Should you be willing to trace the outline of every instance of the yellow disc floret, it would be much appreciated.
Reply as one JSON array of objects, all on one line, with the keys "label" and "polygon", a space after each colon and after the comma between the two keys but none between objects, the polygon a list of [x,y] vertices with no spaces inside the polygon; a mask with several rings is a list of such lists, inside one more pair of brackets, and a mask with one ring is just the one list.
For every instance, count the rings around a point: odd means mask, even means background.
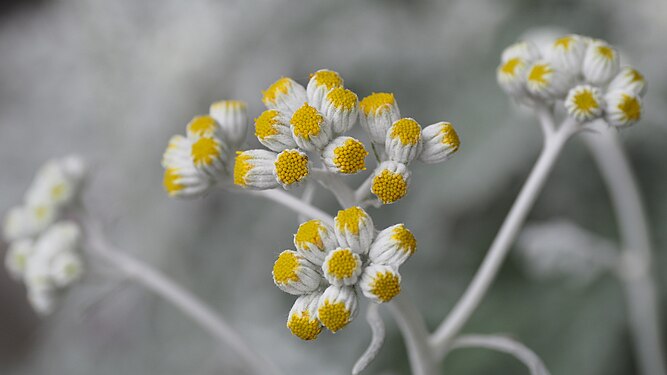
[{"label": "yellow disc floret", "polygon": [[163,185],[165,189],[169,196],[173,196],[185,187],[177,182],[180,177],[177,170],[174,168],[167,168],[164,173],[163,181]]},{"label": "yellow disc floret", "polygon": [[371,287],[371,293],[378,297],[379,300],[383,302],[388,302],[401,292],[399,276],[391,272],[385,272],[376,274],[372,282]]},{"label": "yellow disc floret", "polygon": [[359,103],[361,109],[365,115],[375,114],[380,109],[387,109],[395,104],[394,94],[389,93],[374,93],[366,97]]},{"label": "yellow disc floret", "polygon": [[440,133],[444,135],[441,142],[445,144],[450,146],[453,152],[457,151],[460,146],[460,139],[458,135],[453,126],[449,123],[445,123],[441,128]]},{"label": "yellow disc floret", "polygon": [[322,324],[332,332],[336,332],[344,327],[349,323],[351,315],[343,302],[331,303],[327,298],[318,310],[318,317]]},{"label": "yellow disc floret", "polygon": [[320,135],[321,127],[324,121],[324,117],[313,107],[304,102],[304,105],[296,111],[291,118],[290,122],[293,127],[295,136],[297,136],[308,140],[313,136]]},{"label": "yellow disc floret", "polygon": [[320,333],[322,328],[320,322],[316,319],[311,319],[310,315],[308,311],[305,311],[299,315],[295,314],[291,316],[287,323],[287,326],[293,334],[303,340],[315,340]]},{"label": "yellow disc floret", "polygon": [[362,143],[355,139],[351,138],[346,140],[344,144],[334,149],[333,163],[338,167],[338,171],[345,174],[353,174],[366,169],[365,166],[365,157],[369,154]]},{"label": "yellow disc floret", "polygon": [[330,90],[334,88],[339,87],[343,85],[343,80],[337,72],[326,70],[321,70],[311,75],[315,80],[318,86],[326,86],[327,90]]},{"label": "yellow disc floret", "polygon": [[276,174],[279,181],[286,186],[300,181],[306,177],[309,173],[308,162],[308,157],[307,155],[296,150],[286,150],[279,154],[275,162]]},{"label": "yellow disc floret", "polygon": [[557,39],[554,43],[554,47],[559,47],[566,51],[570,49],[574,39],[572,36],[567,36]]},{"label": "yellow disc floret", "polygon": [[603,57],[608,60],[612,60],[614,57],[614,51],[611,47],[605,46],[598,46],[597,49],[598,53]]},{"label": "yellow disc floret", "polygon": [[393,229],[391,239],[397,242],[399,248],[403,251],[411,255],[416,251],[417,242],[414,236],[411,231],[406,228],[402,223]]},{"label": "yellow disc floret", "polygon": [[276,110],[267,110],[262,113],[259,117],[255,119],[255,134],[259,140],[263,140],[268,137],[278,134],[278,130],[275,129],[275,125],[279,122],[277,118],[280,113]]},{"label": "yellow disc floret", "polygon": [[299,278],[297,272],[300,266],[297,256],[294,252],[288,251],[283,251],[279,256],[275,263],[274,262],[273,273],[274,281],[278,284],[286,284],[290,282],[298,282]]},{"label": "yellow disc floret", "polygon": [[528,75],[528,80],[532,82],[541,84],[542,85],[546,85],[548,82],[547,77],[552,71],[551,67],[547,64],[535,64],[531,69]]},{"label": "yellow disc floret", "polygon": [[357,206],[338,211],[336,218],[337,228],[342,231],[346,231],[351,233],[355,235],[359,234],[359,229],[361,221],[367,215],[365,211]]},{"label": "yellow disc floret", "polygon": [[421,136],[421,128],[419,124],[414,120],[409,118],[403,118],[394,123],[391,128],[390,137],[394,139],[400,139],[401,143],[405,145],[413,145],[417,144]]},{"label": "yellow disc floret", "polygon": [[245,187],[246,183],[245,179],[249,171],[252,169],[253,165],[249,161],[251,156],[242,152],[237,152],[234,168],[234,184]]},{"label": "yellow disc floret", "polygon": [[638,121],[641,116],[641,105],[636,97],[628,95],[623,95],[623,100],[619,103],[617,108],[622,112],[624,116],[626,121]]},{"label": "yellow disc floret", "polygon": [[516,75],[517,69],[518,68],[524,64],[523,60],[519,57],[515,57],[515,58],[510,59],[506,62],[500,67],[500,71],[505,74],[512,77]]},{"label": "yellow disc floret", "polygon": [[221,151],[219,145],[219,143],[216,139],[208,137],[203,137],[198,140],[192,145],[191,154],[195,165],[211,165],[213,161],[221,156]]},{"label": "yellow disc floret", "polygon": [[582,112],[587,113],[591,113],[592,110],[599,108],[599,104],[591,90],[582,90],[574,95],[573,101],[577,109]]},{"label": "yellow disc floret", "polygon": [[373,178],[371,191],[385,204],[393,203],[406,195],[407,191],[407,183],[402,175],[385,169],[379,174]]},{"label": "yellow disc floret", "polygon": [[333,251],[327,260],[327,273],[338,279],[344,279],[352,277],[354,273],[360,266],[359,257],[349,249],[338,249]]},{"label": "yellow disc floret", "polygon": [[628,74],[631,78],[631,80],[634,84],[634,82],[639,82],[644,81],[644,76],[638,71],[634,69],[630,69],[628,73]]},{"label": "yellow disc floret", "polygon": [[305,248],[309,248],[308,244],[313,244],[321,250],[324,250],[324,245],[320,233],[321,228],[322,230],[322,223],[318,220],[311,220],[305,222],[300,225],[295,236],[295,242],[297,246]]},{"label": "yellow disc floret", "polygon": [[207,115],[203,116],[197,116],[193,118],[187,126],[187,130],[188,134],[204,137],[210,137],[215,131],[217,127],[217,122],[210,116]]},{"label": "yellow disc floret", "polygon": [[330,91],[327,95],[327,100],[332,103],[335,108],[342,110],[348,111],[353,110],[357,102],[357,95],[350,90],[346,89],[342,87],[337,87]]},{"label": "yellow disc floret", "polygon": [[287,94],[291,85],[292,80],[286,77],[282,77],[272,84],[267,90],[262,92],[263,93],[263,97],[262,101],[265,103],[275,103],[278,96]]}]

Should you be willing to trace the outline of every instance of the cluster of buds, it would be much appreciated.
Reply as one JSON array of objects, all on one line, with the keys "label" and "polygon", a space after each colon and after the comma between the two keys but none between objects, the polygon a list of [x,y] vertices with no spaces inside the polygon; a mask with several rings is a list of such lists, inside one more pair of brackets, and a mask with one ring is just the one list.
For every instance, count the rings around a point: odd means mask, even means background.
[{"label": "cluster of buds", "polygon": [[25,283],[28,293],[28,299],[35,310],[41,314],[48,314],[53,311],[58,295],[81,276],[83,269],[83,261],[78,251],[80,246],[81,232],[76,224],[62,219],[68,209],[78,198],[85,173],[85,166],[80,158],[72,156],[59,159],[50,160],[39,170],[25,195],[23,204],[9,210],[3,224],[3,238],[10,243],[5,262],[6,267],[12,277]]},{"label": "cluster of buds", "polygon": [[384,204],[392,203],[406,195],[410,178],[408,164],[415,159],[428,163],[437,163],[448,159],[459,147],[459,137],[449,122],[440,122],[423,128],[412,118],[402,118],[393,95],[388,93],[375,93],[359,101],[357,94],[345,88],[342,77],[334,71],[323,69],[312,74],[306,87],[287,77],[280,78],[263,91],[262,101],[267,109],[254,120],[255,136],[266,149],[238,150],[246,135],[246,118],[245,105],[238,101],[219,102],[211,106],[210,115],[197,117],[188,125],[187,137],[176,136],[170,141],[163,158],[165,172],[164,187],[171,196],[198,196],[219,182],[231,182],[243,188],[261,190],[281,187],[287,189],[298,186],[310,177],[314,172],[313,160],[319,161],[323,172],[335,175],[351,175],[366,170],[367,147],[360,140],[344,134],[353,129],[358,120],[368,135],[379,159],[370,190]]},{"label": "cluster of buds", "polygon": [[377,303],[388,302],[399,294],[401,278],[399,268],[416,250],[416,240],[412,233],[402,224],[391,226],[376,234],[372,219],[362,208],[356,206],[339,211],[332,227],[319,220],[312,220],[302,223],[294,236],[296,251],[286,250],[279,255],[273,267],[273,278],[276,285],[285,292],[299,296],[290,311],[287,326],[294,335],[304,340],[313,340],[319,335],[323,326],[335,333],[354,319],[358,308],[358,297],[360,293]]},{"label": "cluster of buds", "polygon": [[621,127],[629,126],[640,120],[642,109],[642,99],[647,87],[644,77],[636,70],[630,66],[621,67],[619,54],[617,50],[605,41],[573,34],[558,38],[541,50],[532,42],[519,42],[505,49],[501,57],[501,62],[497,70],[497,79],[504,91],[521,103],[532,105],[542,102],[550,104],[563,99],[567,114],[579,122],[588,122],[602,117],[610,126]]}]

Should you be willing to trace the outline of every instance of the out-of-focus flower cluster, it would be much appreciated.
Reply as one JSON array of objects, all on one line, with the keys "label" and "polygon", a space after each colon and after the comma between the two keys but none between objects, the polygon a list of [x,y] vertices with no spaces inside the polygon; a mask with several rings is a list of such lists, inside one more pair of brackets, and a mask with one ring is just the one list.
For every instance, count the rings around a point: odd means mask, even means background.
[{"label": "out-of-focus flower cluster", "polygon": [[273,267],[273,278],[276,285],[285,292],[299,296],[290,311],[287,326],[293,334],[304,340],[313,340],[320,334],[323,325],[334,333],[347,325],[357,314],[359,292],[376,303],[387,302],[399,294],[401,277],[398,271],[401,264],[416,251],[416,238],[403,224],[392,225],[376,234],[371,217],[361,207],[351,207],[338,212],[332,227],[318,220],[312,220],[302,223],[294,236],[296,251],[286,250],[279,255]]},{"label": "out-of-focus flower cluster", "polygon": [[41,167],[25,195],[23,204],[9,210],[3,222],[3,236],[10,244],[5,260],[5,265],[12,277],[25,283],[28,293],[28,299],[35,310],[41,314],[48,314],[54,309],[58,293],[81,277],[83,269],[83,261],[79,252],[81,232],[77,224],[66,220],[61,220],[67,211],[78,198],[86,170],[84,163],[79,157],[70,156],[64,158],[51,160]]},{"label": "out-of-focus flower cluster", "polygon": [[[226,101],[215,103],[211,106],[209,115],[195,117],[187,127],[187,136],[173,136],[163,158],[165,172],[164,185],[169,195],[186,197],[200,195],[216,184],[229,185],[233,183],[243,188],[264,190],[279,187],[287,189],[300,185],[316,171],[336,175],[350,175],[366,170],[367,147],[359,140],[344,134],[351,130],[358,121],[368,135],[379,164],[374,173],[370,190],[384,204],[392,203],[406,195],[410,179],[409,163],[416,159],[429,163],[437,163],[448,159],[459,147],[459,137],[450,122],[441,122],[422,128],[414,119],[401,117],[394,95],[389,93],[375,93],[359,101],[355,93],[345,88],[343,80],[338,73],[328,70],[320,70],[312,74],[306,87],[287,77],[280,78],[263,92],[262,101],[267,109],[254,120],[255,136],[266,149],[239,150],[245,140],[247,123],[246,105],[238,101]],[[322,168],[313,167],[313,159],[318,160]]]},{"label": "out-of-focus flower cluster", "polygon": [[504,91],[521,103],[533,106],[542,103],[550,104],[562,99],[567,113],[578,122],[587,122],[602,117],[610,126],[621,127],[630,126],[640,119],[642,111],[642,98],[646,91],[647,85],[643,75],[631,66],[621,67],[620,57],[617,49],[604,41],[574,34],[562,37],[545,46],[538,46],[530,42],[518,42],[505,49],[501,57],[501,62],[497,70],[497,79]]}]

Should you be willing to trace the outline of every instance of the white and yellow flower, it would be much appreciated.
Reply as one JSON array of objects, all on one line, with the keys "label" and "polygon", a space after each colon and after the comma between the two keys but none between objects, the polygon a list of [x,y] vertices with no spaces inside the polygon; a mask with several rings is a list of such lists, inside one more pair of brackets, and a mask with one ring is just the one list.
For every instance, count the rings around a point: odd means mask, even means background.
[{"label": "white and yellow flower", "polygon": [[527,92],[525,87],[526,77],[526,70],[530,64],[529,61],[522,57],[517,56],[505,61],[501,62],[496,71],[496,75],[498,83],[503,90],[509,95],[515,97],[523,97]]},{"label": "white and yellow flower", "polygon": [[579,85],[570,90],[564,102],[564,105],[569,115],[576,120],[580,122],[590,121],[601,116],[604,109],[604,100],[601,92],[598,88],[588,85]]},{"label": "white and yellow flower", "polygon": [[359,286],[364,296],[377,303],[383,303],[391,300],[401,292],[401,277],[397,269],[391,266],[372,264],[365,268],[359,282]]},{"label": "white and yellow flower", "polygon": [[609,92],[605,96],[606,104],[605,119],[610,126],[621,127],[627,127],[637,122],[641,118],[642,110],[642,100],[640,96],[632,92],[621,90],[617,90]]},{"label": "white and yellow flower", "polygon": [[32,183],[26,192],[25,199],[26,204],[30,206],[53,205],[60,208],[72,202],[79,192],[85,173],[86,168],[82,159],[76,156],[69,156],[61,159],[52,159],[47,162],[38,170]]},{"label": "white and yellow flower", "polygon": [[312,74],[306,88],[307,99],[309,103],[323,113],[325,112],[325,98],[329,92],[337,88],[343,88],[344,82],[341,76],[337,72],[326,69],[322,69]]},{"label": "white and yellow flower", "polygon": [[319,288],[322,277],[313,264],[293,250],[284,250],[278,257],[274,264],[272,273],[275,285],[282,290],[287,293],[295,295],[300,295],[313,292]]},{"label": "white and yellow flower", "polygon": [[279,153],[276,157],[273,170],[276,180],[282,187],[286,189],[298,186],[308,177],[310,170],[308,156],[303,152],[297,149],[288,149]]},{"label": "white and yellow flower", "polygon": [[587,41],[579,35],[571,34],[557,39],[547,47],[546,59],[551,62],[555,67],[572,76],[576,77],[580,75],[582,71],[582,65],[588,45]]},{"label": "white and yellow flower", "polygon": [[247,106],[245,102],[237,100],[222,100],[211,104],[209,111],[210,116],[216,120],[219,125],[223,140],[229,143],[233,148],[238,149],[245,141],[247,134],[248,123]]},{"label": "white and yellow flower", "polygon": [[176,197],[189,198],[199,196],[207,192],[211,185],[211,180],[208,176],[201,173],[195,166],[190,155],[192,144],[191,140],[180,135],[176,135],[171,138],[162,159],[162,164],[165,169],[163,179],[163,187],[170,197]]},{"label": "white and yellow flower", "polygon": [[531,94],[543,99],[549,100],[560,99],[566,95],[570,88],[573,82],[573,77],[555,66],[546,60],[537,60],[527,69],[526,76],[526,87]]},{"label": "white and yellow flower", "polygon": [[591,84],[600,86],[605,85],[618,74],[620,67],[620,62],[619,55],[616,49],[604,41],[600,40],[595,40],[589,43],[583,62],[582,71],[585,80]]},{"label": "white and yellow flower", "polygon": [[326,118],[330,119],[332,126],[332,130],[334,134],[342,134],[352,129],[356,122],[358,117],[358,98],[355,93],[341,86],[331,89],[324,97],[322,103],[322,112]]},{"label": "white and yellow flower", "polygon": [[316,339],[321,332],[322,328],[322,324],[317,317],[317,313],[319,300],[322,294],[321,292],[317,292],[299,296],[290,310],[288,317],[287,326],[291,333],[303,340],[307,341]]},{"label": "white and yellow flower", "polygon": [[359,114],[360,124],[369,136],[373,143],[381,145],[385,144],[387,133],[392,124],[401,118],[398,106],[393,94],[389,93],[373,93],[360,101],[359,106]]},{"label": "white and yellow flower", "polygon": [[72,251],[67,251],[55,255],[51,261],[49,270],[54,284],[60,288],[66,287],[70,285],[81,278],[84,268],[83,261],[79,255]]},{"label": "white and yellow flower", "polygon": [[276,158],[277,154],[267,150],[256,149],[238,152],[235,160],[233,180],[236,185],[246,188],[258,189],[262,190],[267,189],[271,189],[279,186],[278,182],[274,173]]},{"label": "white and yellow flower", "polygon": [[10,276],[16,280],[21,280],[25,272],[28,259],[34,252],[34,241],[28,238],[24,238],[12,242],[9,247],[5,259],[5,266]]},{"label": "white and yellow flower", "polygon": [[314,264],[320,266],[322,265],[327,254],[330,250],[338,247],[338,242],[333,228],[320,220],[309,220],[300,225],[294,237],[294,244],[299,254]]},{"label": "white and yellow flower", "polygon": [[298,147],[292,135],[292,131],[289,122],[290,119],[285,117],[279,110],[270,109],[263,112],[259,117],[255,119],[255,135],[261,144],[275,152],[280,152],[284,150]]},{"label": "white and yellow flower", "polygon": [[385,143],[386,152],[389,160],[399,163],[408,164],[422,151],[423,143],[421,128],[420,124],[412,118],[402,118],[392,124],[388,131]]},{"label": "white and yellow flower", "polygon": [[309,151],[315,151],[323,149],[331,140],[332,136],[331,122],[315,108],[308,103],[305,103],[294,112],[290,120],[292,135],[295,141],[300,148]]},{"label": "white and yellow flower", "polygon": [[391,204],[404,197],[407,193],[409,186],[411,174],[406,165],[392,161],[385,161],[379,165],[372,180],[371,191],[383,204]]},{"label": "white and yellow flower", "polygon": [[372,219],[368,213],[360,207],[355,206],[339,211],[337,215],[334,219],[334,228],[335,234],[340,246],[344,248],[348,248],[353,252],[359,254],[367,254],[374,237],[375,231]]},{"label": "white and yellow flower", "polygon": [[422,151],[419,155],[419,160],[425,163],[429,164],[442,162],[447,160],[460,148],[460,140],[458,135],[452,124],[448,122],[440,122],[427,126],[422,131],[423,147]]},{"label": "white and yellow flower", "polygon": [[348,248],[336,248],[336,249],[328,253],[322,265],[324,276],[331,285],[344,286],[342,285],[349,286],[356,284],[358,278],[362,271],[362,261],[359,255]]},{"label": "white and yellow flower", "polygon": [[397,268],[401,265],[411,256],[415,253],[417,246],[417,242],[411,231],[406,228],[403,224],[396,224],[379,232],[371,247],[368,255],[371,262],[377,264],[389,265]]},{"label": "white and yellow flower", "polygon": [[647,83],[643,75],[635,69],[631,67],[623,67],[617,75],[612,80],[609,84],[607,90],[609,92],[619,90],[623,90],[627,92],[631,92],[642,97],[644,96],[647,90]]},{"label": "white and yellow flower", "polygon": [[30,237],[37,235],[43,231],[54,222],[59,214],[59,210],[56,206],[49,204],[39,204],[32,206],[18,206],[9,210],[5,217],[3,224],[3,236],[5,240],[12,241],[23,238]]},{"label": "white and yellow flower", "polygon": [[357,313],[358,309],[358,298],[356,292],[352,287],[330,285],[320,297],[318,302],[317,315],[319,321],[328,329],[333,333],[338,331],[343,328],[353,320]]},{"label": "white and yellow flower", "polygon": [[365,158],[369,155],[362,142],[354,138],[346,136],[342,136],[335,139],[325,147],[322,153],[322,158],[327,169],[335,173],[342,174],[354,174],[366,169]]},{"label": "white and yellow flower", "polygon": [[229,154],[229,150],[226,144],[217,137],[213,136],[202,136],[192,141],[191,145],[190,156],[195,167],[203,174],[207,175],[215,180],[221,178],[227,174],[227,165]]},{"label": "white and yellow flower", "polygon": [[215,119],[210,115],[201,115],[193,117],[190,121],[186,126],[186,134],[188,139],[193,141],[198,139],[201,137],[221,137],[221,129],[219,125]]},{"label": "white and yellow flower", "polygon": [[306,89],[302,86],[290,78],[286,77],[282,77],[267,88],[263,93],[262,101],[268,109],[275,109],[292,114],[298,110],[307,100]]}]

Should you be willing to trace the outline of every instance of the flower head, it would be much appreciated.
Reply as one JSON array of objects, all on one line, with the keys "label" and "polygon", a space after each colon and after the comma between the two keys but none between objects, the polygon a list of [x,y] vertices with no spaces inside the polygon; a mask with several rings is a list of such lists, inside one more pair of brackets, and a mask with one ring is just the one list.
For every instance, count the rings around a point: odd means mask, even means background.
[{"label": "flower head", "polygon": [[325,98],[333,89],[343,88],[344,80],[337,72],[326,69],[321,69],[311,75],[310,79],[307,85],[306,91],[309,102],[315,107],[323,111],[325,106],[324,104]]},{"label": "flower head", "polygon": [[570,90],[565,100],[564,105],[570,116],[581,122],[585,121],[589,121],[601,116],[604,108],[604,104],[601,92],[598,88],[588,85],[579,85]]},{"label": "flower head", "polygon": [[320,220],[309,220],[300,225],[294,237],[294,242],[297,252],[312,263],[321,266],[329,250],[337,247],[338,243],[335,236],[334,229]]},{"label": "flower head", "polygon": [[328,145],[324,148],[322,156],[325,166],[332,172],[340,174],[353,174],[362,171],[366,169],[365,163],[365,159],[368,154],[362,142],[354,138],[345,136],[342,136],[335,139]]},{"label": "flower head", "polygon": [[422,131],[423,145],[423,149],[419,156],[419,160],[427,164],[443,162],[449,159],[460,148],[460,140],[458,135],[452,124],[448,122],[440,122],[427,126]]},{"label": "flower head", "polygon": [[301,182],[309,175],[309,160],[307,155],[301,151],[294,149],[296,150],[284,150],[277,155],[274,164],[274,172],[277,182],[285,188],[297,186]]},{"label": "flower head", "polygon": [[618,74],[610,82],[607,90],[610,92],[618,90],[623,90],[641,96],[645,95],[647,88],[646,80],[642,74],[634,68],[626,66],[622,68]]},{"label": "flower head", "polygon": [[578,35],[570,34],[559,38],[549,45],[547,49],[546,57],[556,68],[561,70],[566,74],[573,76],[581,74],[583,60],[588,46],[586,39]]},{"label": "flower head", "polygon": [[388,131],[385,143],[386,150],[389,160],[399,163],[408,164],[421,152],[423,144],[421,128],[420,124],[412,118],[402,118],[392,124]]},{"label": "flower head", "polygon": [[294,335],[305,341],[316,339],[321,332],[322,328],[322,324],[317,317],[317,311],[319,300],[321,293],[312,293],[299,296],[295,302],[289,313],[287,324],[287,326]]},{"label": "flower head", "polygon": [[322,105],[322,113],[328,118],[332,119],[332,129],[335,134],[341,134],[351,130],[357,121],[358,113],[358,98],[355,93],[341,86],[331,89],[324,97]]},{"label": "flower head", "polygon": [[291,113],[295,112],[298,109],[307,101],[306,90],[299,84],[290,78],[286,77],[282,77],[267,88],[263,93],[262,101],[268,109],[275,109],[286,112]]},{"label": "flower head", "polygon": [[275,165],[277,154],[266,150],[257,149],[238,152],[235,160],[233,176],[233,180],[236,185],[246,188],[261,189],[269,189],[277,187],[279,184],[274,173]]},{"label": "flower head", "polygon": [[642,110],[642,100],[639,95],[623,90],[616,90],[608,93],[605,97],[607,105],[605,113],[605,119],[609,125],[617,127],[627,127],[637,122],[641,118]]},{"label": "flower head", "polygon": [[331,126],[327,119],[314,107],[305,102],[302,106],[295,111],[290,120],[291,127],[293,136],[295,141],[300,148],[310,151],[320,150],[330,142],[332,134]]},{"label": "flower head", "polygon": [[398,106],[393,94],[389,93],[373,93],[359,102],[359,110],[360,124],[369,136],[372,143],[384,145],[386,138],[388,129],[395,122],[401,118]]},{"label": "flower head", "polygon": [[381,163],[379,167],[375,170],[375,175],[372,180],[371,191],[383,204],[390,204],[395,202],[404,197],[407,193],[410,181],[411,174],[406,165],[392,161],[386,161]]},{"label": "flower head", "polygon": [[372,219],[364,209],[355,206],[339,211],[334,220],[334,228],[336,237],[341,247],[349,248],[352,251],[359,254],[366,254],[373,239],[375,230]]},{"label": "flower head", "polygon": [[606,85],[619,71],[619,66],[620,62],[618,54],[615,48],[604,41],[600,40],[594,40],[588,44],[583,63],[582,70],[585,80],[590,83],[596,85]]},{"label": "flower head", "polygon": [[238,148],[244,143],[247,135],[248,122],[247,111],[247,103],[237,100],[223,100],[211,104],[209,111],[211,117],[215,119],[219,125],[222,139],[229,143],[234,148]]},{"label": "flower head", "polygon": [[270,109],[263,112],[259,117],[255,119],[255,135],[261,144],[275,152],[280,152],[289,148],[295,148],[297,145],[293,137],[288,118],[286,118],[277,110]]},{"label": "flower head", "polygon": [[551,63],[546,60],[537,60],[527,69],[526,87],[531,94],[544,99],[550,100],[562,98],[568,91],[572,81],[572,77],[564,71],[556,67]]},{"label": "flower head", "polygon": [[299,295],[315,291],[320,285],[320,281],[321,277],[313,265],[295,251],[285,250],[279,256],[273,266],[273,277],[275,285],[285,292],[292,294]]}]

